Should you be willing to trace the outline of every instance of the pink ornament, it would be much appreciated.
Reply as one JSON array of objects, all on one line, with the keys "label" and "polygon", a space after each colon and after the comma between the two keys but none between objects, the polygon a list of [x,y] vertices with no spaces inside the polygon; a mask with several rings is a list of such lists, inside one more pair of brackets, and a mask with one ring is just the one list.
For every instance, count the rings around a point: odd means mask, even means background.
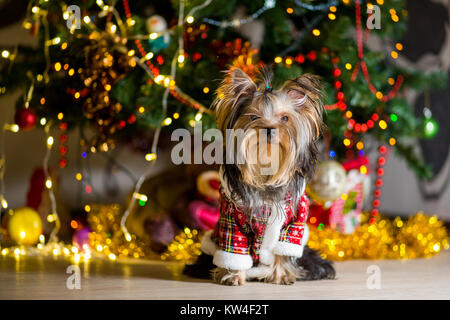
[{"label": "pink ornament", "polygon": [[219,218],[219,211],[218,207],[210,206],[201,201],[194,201],[189,204],[189,209],[190,215],[195,223],[200,228],[204,230],[209,230],[213,229]]}]

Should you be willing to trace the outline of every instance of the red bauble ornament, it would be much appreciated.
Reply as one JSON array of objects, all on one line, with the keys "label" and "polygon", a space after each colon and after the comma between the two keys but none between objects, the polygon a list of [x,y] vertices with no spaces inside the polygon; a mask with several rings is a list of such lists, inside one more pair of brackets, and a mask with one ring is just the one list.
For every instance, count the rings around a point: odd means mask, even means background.
[{"label": "red bauble ornament", "polygon": [[34,110],[33,109],[25,108],[20,108],[22,109],[17,109],[14,118],[15,123],[19,126],[21,130],[29,130],[33,128],[36,124],[37,120],[37,116]]}]

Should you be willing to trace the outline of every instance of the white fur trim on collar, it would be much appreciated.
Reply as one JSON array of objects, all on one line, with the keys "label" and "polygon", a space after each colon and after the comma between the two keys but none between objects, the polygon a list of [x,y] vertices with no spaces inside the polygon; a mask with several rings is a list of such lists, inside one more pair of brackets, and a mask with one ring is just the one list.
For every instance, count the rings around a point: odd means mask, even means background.
[{"label": "white fur trim on collar", "polygon": [[216,252],[217,248],[216,244],[213,242],[211,238],[213,230],[208,230],[204,235],[201,241],[201,249],[205,254],[212,255]]},{"label": "white fur trim on collar", "polygon": [[213,262],[216,266],[227,269],[232,270],[247,270],[251,268],[253,264],[252,259],[250,255],[237,254],[231,253],[221,250],[217,250],[214,255]]},{"label": "white fur trim on collar", "polygon": [[260,250],[260,261],[262,264],[269,265],[273,264],[274,260],[273,249],[279,239],[280,234],[282,226],[286,218],[285,209],[278,206],[273,205],[271,208],[271,214],[267,222],[267,225],[264,234],[263,239]]}]

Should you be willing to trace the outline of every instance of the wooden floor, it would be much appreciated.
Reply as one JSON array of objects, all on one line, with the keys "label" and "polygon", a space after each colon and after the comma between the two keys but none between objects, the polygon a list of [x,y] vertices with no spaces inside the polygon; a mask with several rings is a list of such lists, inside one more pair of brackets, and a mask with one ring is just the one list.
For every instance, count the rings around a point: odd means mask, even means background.
[{"label": "wooden floor", "polygon": [[[217,285],[207,281],[191,279],[180,274],[182,266],[176,263],[139,261],[125,263],[94,260],[87,264],[80,264],[81,276],[81,289],[69,290],[66,285],[69,275],[65,271],[70,264],[67,260],[38,257],[21,257],[17,260],[9,257],[0,257],[0,299],[450,299],[450,252],[443,252],[431,259],[421,259],[405,261],[394,260],[388,261],[352,261],[336,263],[338,279],[312,282],[299,282],[291,286],[282,286],[260,283],[248,283],[242,287],[229,287]],[[367,289],[367,279],[372,275],[367,273],[367,268],[372,265],[377,265],[381,271],[381,289]]]}]

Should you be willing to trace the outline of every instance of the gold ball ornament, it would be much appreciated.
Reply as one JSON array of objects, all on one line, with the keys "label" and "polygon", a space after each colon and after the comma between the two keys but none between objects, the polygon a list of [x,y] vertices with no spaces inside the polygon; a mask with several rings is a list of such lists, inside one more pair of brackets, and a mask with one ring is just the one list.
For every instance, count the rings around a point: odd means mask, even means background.
[{"label": "gold ball ornament", "polygon": [[42,221],[40,215],[33,209],[29,207],[23,207],[15,210],[14,211],[8,222],[8,231],[12,239],[20,245],[32,245],[36,244],[42,232]]},{"label": "gold ball ornament", "polygon": [[329,161],[324,161],[319,164],[315,173],[311,181],[307,187],[307,194],[316,202],[322,204],[336,200],[344,193],[346,184],[346,171],[340,163],[331,160]]}]

